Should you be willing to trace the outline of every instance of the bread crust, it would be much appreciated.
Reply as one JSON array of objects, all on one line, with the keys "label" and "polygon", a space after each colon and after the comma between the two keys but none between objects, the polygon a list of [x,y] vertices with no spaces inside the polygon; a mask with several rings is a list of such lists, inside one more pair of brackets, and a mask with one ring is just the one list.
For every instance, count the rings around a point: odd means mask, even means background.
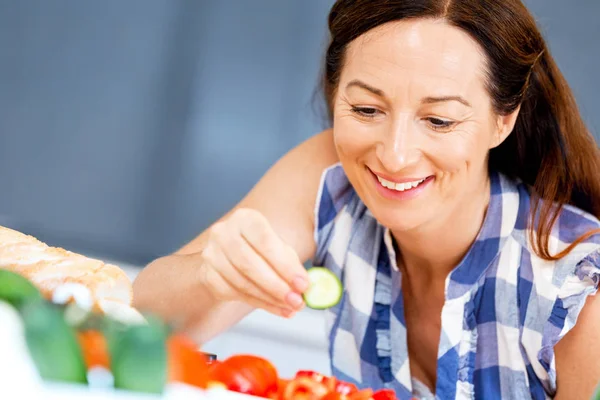
[{"label": "bread crust", "polygon": [[94,302],[96,307],[104,301],[121,303],[127,306],[131,305],[133,295],[131,281],[122,269],[113,265],[56,247],[51,247],[32,236],[4,227],[0,227],[0,268],[9,270],[24,276],[35,284],[46,298],[51,299],[56,288],[67,283],[75,283],[83,285],[90,290]]}]

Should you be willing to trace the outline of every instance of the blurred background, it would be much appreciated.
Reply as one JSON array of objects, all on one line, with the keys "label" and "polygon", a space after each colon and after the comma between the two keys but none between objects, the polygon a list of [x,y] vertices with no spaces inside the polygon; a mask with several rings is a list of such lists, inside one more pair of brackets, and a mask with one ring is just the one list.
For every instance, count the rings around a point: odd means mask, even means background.
[{"label": "blurred background", "polygon": [[[0,224],[29,233],[48,243],[112,261],[125,267],[132,277],[144,264],[183,245],[238,202],[273,162],[298,143],[326,127],[316,93],[326,40],[326,17],[333,0],[121,0],[88,1],[62,0],[0,0]],[[592,132],[600,134],[600,81],[596,75],[600,59],[600,2],[596,0],[530,0],[525,2],[534,12],[556,58],[573,89]],[[270,357],[284,373],[306,368],[328,371],[324,334],[318,312],[302,312],[289,323],[259,312],[206,347],[222,356],[236,352],[252,352]]]}]

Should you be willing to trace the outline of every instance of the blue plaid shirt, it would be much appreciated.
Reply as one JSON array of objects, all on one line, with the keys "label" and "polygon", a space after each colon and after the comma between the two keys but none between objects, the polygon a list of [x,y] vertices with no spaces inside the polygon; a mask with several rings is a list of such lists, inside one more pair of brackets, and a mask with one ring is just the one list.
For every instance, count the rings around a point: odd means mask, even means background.
[{"label": "blue plaid shirt", "polygon": [[[527,226],[530,208],[530,196],[526,186],[497,173],[491,172],[491,196],[485,220],[478,236],[468,253],[446,280],[446,298],[441,317],[442,327],[439,348],[435,396],[411,377],[407,347],[403,299],[398,268],[390,231],[378,223],[351,186],[339,163],[324,171],[316,206],[315,240],[318,248],[313,264],[326,266],[344,282],[344,296],[339,304],[326,312],[332,372],[335,376],[363,387],[394,389],[401,400],[413,397],[445,399],[549,399],[556,393],[556,373],[553,347],[574,325],[587,296],[596,292],[600,278],[600,239],[597,235],[580,244],[566,257],[554,263],[536,257],[529,244]],[[571,206],[566,206],[555,226],[550,239],[550,253],[556,253],[587,231],[600,227],[598,219]]]}]

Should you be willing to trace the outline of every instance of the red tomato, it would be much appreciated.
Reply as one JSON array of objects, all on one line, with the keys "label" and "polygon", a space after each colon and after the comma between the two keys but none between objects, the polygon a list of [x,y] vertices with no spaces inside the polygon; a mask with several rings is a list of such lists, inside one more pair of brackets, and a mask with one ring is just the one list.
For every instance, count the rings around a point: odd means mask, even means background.
[{"label": "red tomato", "polygon": [[190,339],[184,335],[174,334],[168,338],[167,342],[168,366],[168,382],[180,382],[199,387],[206,388],[208,380],[208,370],[207,359],[199,350],[197,345]]},{"label": "red tomato", "polygon": [[301,377],[306,377],[311,379],[317,382],[322,383],[326,386],[329,391],[336,391],[338,383],[336,378],[327,376],[322,374],[318,372],[306,370],[301,370],[296,373],[296,378]]},{"label": "red tomato", "polygon": [[269,397],[278,391],[278,375],[274,366],[266,360],[259,357],[248,355],[235,355],[219,363],[215,363],[211,368],[211,379],[225,384],[229,390],[261,397]]},{"label": "red tomato", "polygon": [[348,399],[349,400],[369,400],[371,399],[373,395],[373,391],[370,389],[365,389],[354,392],[347,397]]},{"label": "red tomato", "polygon": [[320,399],[321,400],[344,400],[345,398],[344,396],[339,393],[335,392],[330,392]]},{"label": "red tomato", "polygon": [[325,385],[325,384],[307,376],[299,376],[288,383],[283,393],[282,400],[320,400],[331,392]]},{"label": "red tomato", "polygon": [[353,384],[348,382],[341,381],[337,381],[337,383],[335,387],[335,392],[336,392],[344,396],[348,396],[358,392],[358,388]]},{"label": "red tomato", "polygon": [[276,392],[272,392],[268,397],[272,400],[278,400],[282,399],[287,386],[288,385],[290,381],[286,379],[281,379],[281,377],[278,381],[278,389]]},{"label": "red tomato", "polygon": [[372,395],[373,400],[398,400],[394,391],[390,389],[382,389],[377,391]]},{"label": "red tomato", "polygon": [[299,370],[296,374],[296,378],[301,377],[307,377],[312,379],[318,382],[322,382],[324,380],[325,376],[322,374],[318,372],[309,370]]}]

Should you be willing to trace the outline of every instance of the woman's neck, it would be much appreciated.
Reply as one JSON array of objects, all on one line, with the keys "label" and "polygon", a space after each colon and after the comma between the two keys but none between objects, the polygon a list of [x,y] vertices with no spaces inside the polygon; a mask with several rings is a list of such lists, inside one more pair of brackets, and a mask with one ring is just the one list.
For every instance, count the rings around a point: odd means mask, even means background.
[{"label": "woman's neck", "polygon": [[433,282],[443,282],[464,257],[476,239],[485,218],[490,198],[489,179],[484,179],[480,196],[469,196],[468,202],[463,203],[455,209],[449,210],[445,217],[438,218],[433,222],[413,231],[392,233],[399,249],[397,257],[398,266],[411,282],[425,288]]}]

